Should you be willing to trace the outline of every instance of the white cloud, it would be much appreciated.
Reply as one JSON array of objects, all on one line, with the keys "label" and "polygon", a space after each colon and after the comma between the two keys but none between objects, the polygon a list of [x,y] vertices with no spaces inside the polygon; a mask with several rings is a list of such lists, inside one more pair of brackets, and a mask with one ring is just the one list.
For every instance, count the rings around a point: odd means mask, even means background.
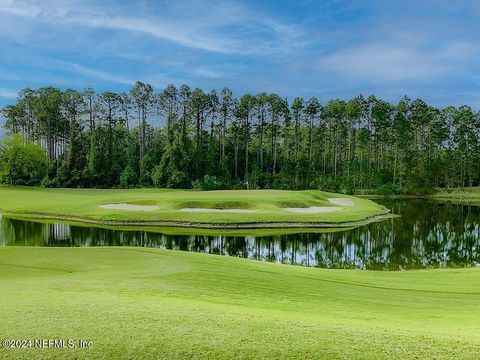
[{"label": "white cloud", "polygon": [[[248,34],[254,35],[256,30],[267,30],[279,37],[291,38],[298,35],[298,31],[294,27],[278,22],[263,15],[251,14],[249,10],[234,4],[229,7],[206,4],[198,9],[202,14],[194,13],[185,6],[186,17],[181,6],[173,6],[177,16],[169,17],[158,14],[154,17],[142,16],[122,16],[114,15],[114,9],[103,9],[83,3],[76,5],[72,2],[67,8],[64,3],[57,3],[53,0],[40,2],[0,0],[0,12],[22,17],[34,18],[45,22],[78,25],[93,28],[100,28],[132,32],[139,32],[184,46],[219,53],[239,53],[243,54],[256,53],[271,53],[273,48],[268,41],[252,41]],[[245,37],[228,34],[223,35],[222,27],[233,25],[244,30]]]},{"label": "white cloud", "polygon": [[123,77],[106,72],[94,69],[81,65],[62,61],[58,61],[59,64],[66,69],[74,72],[94,79],[98,79],[110,82],[127,85],[133,85],[135,82],[135,80],[124,78]]},{"label": "white cloud", "polygon": [[349,78],[353,80],[380,81],[429,80],[445,75],[454,75],[460,66],[468,62],[475,52],[475,48],[467,43],[453,43],[438,47],[431,48],[409,43],[385,41],[376,43],[350,47],[333,53],[321,59],[319,64],[322,70],[331,71]]},{"label": "white cloud", "polygon": [[68,23],[80,24],[86,26],[103,28],[129,31],[142,32],[158,38],[167,40],[189,47],[216,52],[236,52],[235,49],[223,40],[219,39],[204,37],[187,33],[184,33],[175,26],[158,23],[155,24],[149,21],[143,19],[122,17],[109,17],[85,15],[74,15],[62,20]]},{"label": "white cloud", "polygon": [[200,76],[198,77],[213,78],[221,78],[225,76],[223,72],[208,68],[204,67],[197,67],[191,72],[195,75]]},{"label": "white cloud", "polygon": [[16,91],[10,89],[0,88],[0,98],[9,99],[15,99],[19,96],[18,95]]}]

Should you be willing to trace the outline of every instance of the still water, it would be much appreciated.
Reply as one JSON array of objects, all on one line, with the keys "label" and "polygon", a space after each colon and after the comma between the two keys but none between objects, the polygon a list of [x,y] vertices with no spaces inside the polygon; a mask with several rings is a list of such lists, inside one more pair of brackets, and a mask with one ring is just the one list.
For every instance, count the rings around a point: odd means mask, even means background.
[{"label": "still water", "polygon": [[177,235],[165,234],[154,231],[124,230],[107,229],[93,226],[78,226],[61,223],[44,223],[11,219],[4,216],[0,218],[0,246],[18,245],[29,246],[134,246],[210,253],[290,264],[328,268],[349,268],[391,270],[422,268],[457,267],[480,266],[480,207],[433,202],[422,200],[401,200],[397,201],[379,201],[401,217],[378,222],[345,231],[252,236],[231,236],[227,231],[220,235]]}]

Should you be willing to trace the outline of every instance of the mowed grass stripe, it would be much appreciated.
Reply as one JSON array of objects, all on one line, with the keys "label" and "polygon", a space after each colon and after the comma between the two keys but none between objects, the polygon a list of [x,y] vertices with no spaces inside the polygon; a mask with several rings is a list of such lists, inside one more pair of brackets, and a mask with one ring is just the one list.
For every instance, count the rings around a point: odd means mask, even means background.
[{"label": "mowed grass stripe", "polygon": [[[38,248],[7,247],[0,249],[0,287],[2,291],[0,298],[0,333],[8,338],[42,337],[47,338],[79,337],[94,342],[94,349],[70,351],[55,349],[46,350],[41,356],[59,358],[196,358],[349,358],[368,359],[403,358],[472,359],[480,352],[480,269],[427,270],[404,272],[383,272],[348,270],[326,270],[261,262],[213,255],[151,249],[119,248]],[[1,358],[31,358],[36,354],[33,350],[15,351],[0,350]],[[51,272],[48,265],[71,272]]]}]

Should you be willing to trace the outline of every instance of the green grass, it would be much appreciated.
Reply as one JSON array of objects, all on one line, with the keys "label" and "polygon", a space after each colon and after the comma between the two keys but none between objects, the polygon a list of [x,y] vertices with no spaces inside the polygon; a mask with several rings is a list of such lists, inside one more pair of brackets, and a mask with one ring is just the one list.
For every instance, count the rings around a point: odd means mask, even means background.
[{"label": "green grass", "polygon": [[90,359],[94,358],[115,359],[199,359],[227,358],[272,359],[287,358],[356,359],[477,359],[480,353],[480,269],[429,270],[402,272],[381,272],[350,270],[326,270],[253,261],[212,255],[138,248],[41,248],[0,247],[0,337],[9,339],[52,338],[81,339],[94,342],[93,349],[0,349],[0,359],[60,358]]},{"label": "green grass", "polygon": [[[449,189],[443,188],[437,188],[431,193],[421,195],[415,194],[393,194],[386,196],[390,199],[409,199],[420,198],[437,200],[443,202],[451,202],[461,204],[466,204],[480,206],[480,187],[466,187],[462,189],[460,188]],[[358,191],[357,196],[368,199],[381,199],[386,197],[384,195],[377,194],[375,190],[364,190]]]},{"label": "green grass", "polygon": [[[379,215],[385,214],[388,210],[382,206],[368,200],[349,196],[317,191],[286,191],[276,190],[198,191],[155,189],[121,190],[67,189],[48,189],[13,187],[0,187],[0,212],[26,217],[44,217],[115,224],[159,225],[206,226],[234,226],[238,225],[254,227],[265,226],[329,226],[347,223],[358,222]],[[285,211],[284,207],[334,206],[327,201],[330,197],[351,199],[355,206],[345,206],[339,211],[329,213],[307,214],[298,214]],[[150,205],[156,205],[160,209],[153,211],[134,211],[101,209],[100,204],[124,203]],[[194,207],[216,209],[238,208],[255,210],[255,213],[191,213],[178,211],[186,207]]]},{"label": "green grass", "polygon": [[430,196],[434,199],[444,201],[448,201],[458,203],[474,205],[480,206],[480,187],[469,187],[462,189],[457,189],[450,191],[443,190],[438,191]]}]

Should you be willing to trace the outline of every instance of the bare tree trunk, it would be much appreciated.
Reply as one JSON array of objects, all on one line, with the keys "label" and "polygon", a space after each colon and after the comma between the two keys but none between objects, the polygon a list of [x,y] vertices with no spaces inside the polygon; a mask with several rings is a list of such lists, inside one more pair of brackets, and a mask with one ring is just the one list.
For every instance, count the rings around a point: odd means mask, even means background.
[{"label": "bare tree trunk", "polygon": [[234,153],[234,157],[235,175],[235,179],[239,178],[238,177],[238,149],[239,151],[238,142],[238,138],[235,139]]},{"label": "bare tree trunk", "polygon": [[264,168],[263,159],[264,156],[263,151],[263,129],[264,117],[263,110],[260,117],[260,122],[259,127],[260,131],[259,140],[259,154],[260,170],[263,175]]},{"label": "bare tree trunk", "polygon": [[398,146],[396,142],[395,144],[394,162],[393,185],[395,185],[396,181],[397,171],[398,151]]},{"label": "bare tree trunk", "polygon": [[308,152],[309,162],[310,167],[312,167],[313,163],[313,150],[312,152],[313,144],[313,117],[310,117],[309,128],[309,148]]},{"label": "bare tree trunk", "polygon": [[246,117],[245,130],[245,172],[244,176],[245,175],[244,179],[248,190],[249,185],[248,182],[248,178],[249,154],[249,117],[248,113]]}]

